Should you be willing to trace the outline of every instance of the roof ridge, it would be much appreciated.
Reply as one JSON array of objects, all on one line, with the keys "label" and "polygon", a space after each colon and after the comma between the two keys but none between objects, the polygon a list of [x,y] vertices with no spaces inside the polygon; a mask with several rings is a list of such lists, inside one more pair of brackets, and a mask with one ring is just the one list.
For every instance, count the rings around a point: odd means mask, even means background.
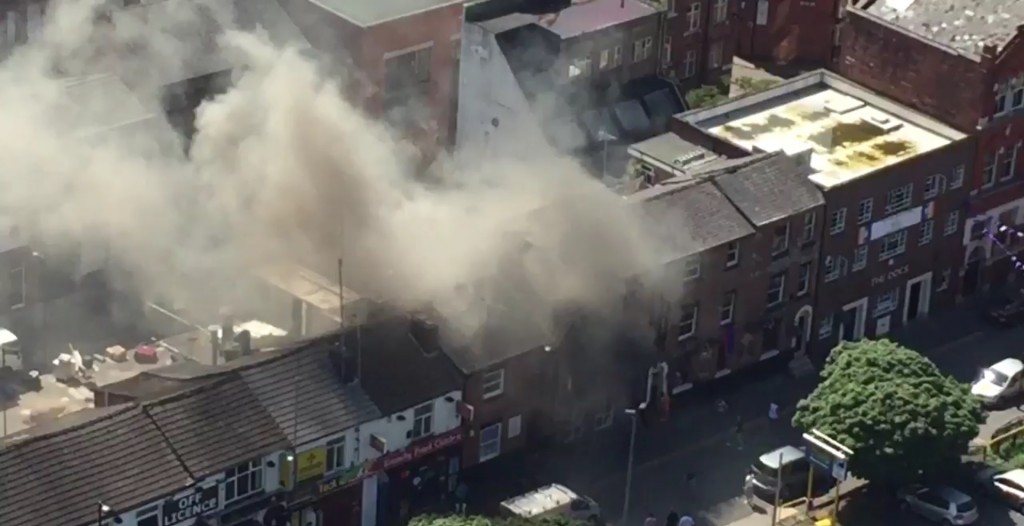
[{"label": "roof ridge", "polygon": [[[30,435],[21,440],[17,439],[18,433],[10,434],[0,440],[0,455],[27,444],[33,443],[74,431],[118,417],[136,409],[140,409],[140,405],[135,402],[117,404],[121,407],[106,414],[102,414],[78,423],[54,429],[48,432]],[[79,411],[87,411],[108,407],[112,408],[118,406],[103,406],[98,408],[86,408]],[[46,424],[36,424],[25,429],[29,430]],[[59,416],[57,420],[65,416],[80,412],[76,411]]]}]

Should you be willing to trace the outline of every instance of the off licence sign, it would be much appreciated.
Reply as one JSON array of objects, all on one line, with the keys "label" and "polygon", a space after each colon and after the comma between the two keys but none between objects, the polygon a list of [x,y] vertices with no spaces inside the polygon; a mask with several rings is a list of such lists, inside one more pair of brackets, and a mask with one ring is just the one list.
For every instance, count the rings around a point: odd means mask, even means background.
[{"label": "off licence sign", "polygon": [[162,524],[166,526],[172,525],[217,509],[219,504],[219,486],[213,486],[180,498],[169,499],[163,503],[162,510],[163,519]]}]

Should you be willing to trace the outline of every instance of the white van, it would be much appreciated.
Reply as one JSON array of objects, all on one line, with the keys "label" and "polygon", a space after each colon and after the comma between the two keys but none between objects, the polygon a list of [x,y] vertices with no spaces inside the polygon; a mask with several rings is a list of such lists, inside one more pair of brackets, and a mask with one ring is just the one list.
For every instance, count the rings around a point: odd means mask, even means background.
[{"label": "white van", "polygon": [[500,504],[504,514],[526,518],[547,517],[562,515],[577,521],[587,521],[595,525],[601,523],[601,511],[597,503],[591,498],[579,495],[568,488],[559,484],[552,484],[513,498],[507,499]]},{"label": "white van", "polygon": [[22,353],[20,343],[16,335],[9,330],[0,328],[0,369],[7,369],[13,371],[21,371],[23,367]]}]

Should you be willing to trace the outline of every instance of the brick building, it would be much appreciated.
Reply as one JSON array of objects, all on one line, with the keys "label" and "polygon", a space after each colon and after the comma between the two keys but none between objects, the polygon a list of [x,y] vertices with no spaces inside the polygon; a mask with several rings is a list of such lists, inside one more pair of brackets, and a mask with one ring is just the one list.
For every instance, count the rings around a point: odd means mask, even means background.
[{"label": "brick building", "polygon": [[664,181],[629,196],[629,203],[640,207],[668,242],[665,271],[664,298],[655,298],[658,339],[671,373],[671,392],[680,393],[699,383],[714,380],[780,355],[788,357],[805,349],[812,321],[818,248],[823,218],[823,201],[820,193],[807,178],[806,159],[773,153],[734,161],[709,163],[707,168]]},{"label": "brick building", "polygon": [[844,76],[974,136],[977,151],[966,166],[970,205],[966,212],[969,228],[963,233],[964,261],[960,279],[964,295],[1005,282],[1010,275],[1009,253],[1018,251],[1019,245],[1002,246],[984,233],[1001,225],[1020,225],[1024,194],[1019,165],[1024,137],[1024,32],[1020,22],[1024,19],[1024,5],[1018,2],[981,4],[952,1],[934,4],[916,3],[907,11],[896,10],[884,2],[867,1],[850,8],[841,31],[841,54],[835,67]]},{"label": "brick building", "polygon": [[954,278],[963,263],[960,242],[968,189],[965,177],[973,152],[970,140],[958,131],[822,70],[795,78],[772,89],[704,110],[697,110],[678,116],[676,130],[681,136],[728,157],[741,157],[764,151],[790,150],[809,159],[812,170],[808,179],[824,193],[826,216],[823,227],[815,316],[817,350],[830,350],[838,337],[851,340],[884,335],[893,328],[928,315],[929,311],[953,303],[957,287]]},{"label": "brick building", "polygon": [[833,60],[836,52],[837,27],[847,0],[739,0],[736,11],[735,30],[735,54],[751,60],[764,61],[782,64],[791,64],[826,66]]},{"label": "brick building", "polygon": [[665,17],[661,56],[662,72],[669,78],[676,80],[684,90],[705,85],[718,85],[723,77],[730,75],[734,50],[733,37],[735,26],[733,14],[736,0],[665,0]]}]

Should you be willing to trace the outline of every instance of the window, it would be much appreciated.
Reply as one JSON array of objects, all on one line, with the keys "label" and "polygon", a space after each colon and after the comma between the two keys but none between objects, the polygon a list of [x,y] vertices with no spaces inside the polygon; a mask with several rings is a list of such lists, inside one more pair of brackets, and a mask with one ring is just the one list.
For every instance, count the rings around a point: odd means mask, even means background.
[{"label": "window", "polygon": [[569,67],[569,77],[574,78],[580,76],[587,76],[591,73],[592,65],[591,59],[587,58],[575,60]]},{"label": "window", "polygon": [[671,64],[672,48],[672,40],[671,36],[665,36],[663,41],[662,60],[662,65],[666,66]]},{"label": "window", "polygon": [[970,225],[970,240],[974,241],[982,239],[986,236],[991,220],[992,219],[988,217],[983,216],[979,218],[972,219]]},{"label": "window", "polygon": [[482,462],[492,459],[500,455],[501,451],[502,425],[500,422],[481,429],[479,436],[479,461]]},{"label": "window", "polygon": [[666,10],[669,18],[676,16],[677,14],[675,6],[675,0],[667,0],[667,5]]},{"label": "window", "polygon": [[816,217],[814,212],[807,212],[804,216],[804,225],[801,239],[802,243],[811,243],[814,239]]},{"label": "window", "polygon": [[653,37],[645,37],[645,38],[635,41],[633,48],[633,62],[639,62],[645,60],[650,57],[653,45]]},{"label": "window", "polygon": [[885,236],[882,240],[880,255],[880,260],[888,259],[900,255],[906,251],[907,230],[905,229]]},{"label": "window", "polygon": [[726,267],[729,268],[733,267],[739,264],[740,260],[740,246],[738,241],[735,241],[728,243],[727,247],[726,262]]},{"label": "window", "polygon": [[26,302],[26,294],[25,271],[23,267],[19,267],[11,270],[9,273],[9,294],[8,303],[11,309],[24,306]]},{"label": "window", "polygon": [[999,155],[1001,163],[999,170],[999,181],[1007,181],[1013,177],[1013,156],[1008,153],[1004,149],[1000,149]]},{"label": "window", "polygon": [[832,315],[824,316],[819,325],[819,332],[818,330],[819,339],[825,339],[831,336],[834,323],[834,319]]},{"label": "window", "polygon": [[926,180],[924,195],[924,199],[932,199],[938,196],[943,190],[944,177],[940,174],[935,174],[930,176]]},{"label": "window", "polygon": [[727,17],[728,13],[728,0],[715,0],[715,4],[714,19],[716,23],[720,23],[725,21]]},{"label": "window", "polygon": [[947,216],[945,225],[944,230],[944,235],[951,235],[955,234],[958,230],[960,212],[958,210],[954,210]]},{"label": "window", "polygon": [[263,475],[262,462],[258,460],[241,464],[226,471],[225,475],[224,490],[224,498],[225,504],[256,493],[262,491],[263,487]]},{"label": "window", "polygon": [[687,14],[689,29],[690,32],[696,31],[700,29],[701,19],[700,20],[701,10],[701,4],[696,2],[690,4]]},{"label": "window", "polygon": [[385,60],[385,89],[388,96],[401,96],[411,89],[423,86],[431,81],[431,65],[432,47],[425,48],[389,58]]},{"label": "window", "polygon": [[681,310],[681,316],[679,324],[679,331],[678,340],[681,341],[695,334],[697,327],[697,318],[699,309],[697,304],[690,304],[688,305],[684,305]]},{"label": "window", "polygon": [[522,415],[517,415],[510,418],[508,422],[507,431],[507,437],[510,439],[514,438],[520,435],[522,431]]},{"label": "window", "polygon": [[1024,84],[1014,87],[1013,91],[1011,104],[1012,108],[1016,109],[1024,106]]},{"label": "window", "polygon": [[886,292],[880,295],[876,299],[874,313],[875,317],[884,315],[895,311],[898,305],[899,293],[899,289],[898,288]]},{"label": "window", "polygon": [[912,183],[891,189],[887,194],[886,214],[892,214],[901,211],[910,207],[912,202],[912,190],[913,186]]},{"label": "window", "polygon": [[736,292],[732,291],[727,293],[724,295],[720,309],[720,324],[725,325],[730,323],[733,321],[736,296]]},{"label": "window", "polygon": [[683,65],[683,78],[689,78],[695,75],[696,71],[697,63],[697,56],[696,51],[692,50],[687,51]]},{"label": "window", "polygon": [[33,40],[39,37],[43,28],[43,7],[41,3],[35,2],[29,4],[26,9],[26,30],[28,40]]},{"label": "window", "polygon": [[865,268],[867,263],[869,247],[868,243],[855,248],[852,265],[852,271],[856,272]]},{"label": "window", "polygon": [[693,255],[684,259],[683,266],[683,276],[684,280],[690,280],[698,278],[700,275],[700,262],[699,255]]},{"label": "window", "polygon": [[848,262],[846,258],[842,256],[827,256],[825,262],[825,281],[827,282],[834,281],[846,273]]},{"label": "window", "polygon": [[808,262],[801,264],[799,271],[799,275],[797,291],[797,295],[803,295],[808,293],[810,289],[812,264]]},{"label": "window", "polygon": [[919,245],[924,245],[930,242],[933,236],[934,224],[934,220],[927,220],[922,222],[920,226],[919,237]]},{"label": "window", "polygon": [[601,51],[600,56],[599,65],[599,69],[603,69],[607,68],[610,62],[610,51],[607,49]]},{"label": "window", "polygon": [[1005,86],[999,86],[995,101],[995,108],[994,113],[997,115],[1002,113],[1006,111],[1008,106],[1007,101],[1007,90]]},{"label": "window", "polygon": [[871,221],[873,210],[873,198],[868,198],[861,201],[858,206],[857,224],[860,225],[868,223]]},{"label": "window", "polygon": [[483,375],[482,382],[483,399],[489,399],[501,395],[503,392],[504,369],[499,369],[497,370],[488,372]]},{"label": "window", "polygon": [[830,233],[834,235],[843,232],[845,228],[846,218],[846,209],[843,208],[838,210],[833,211],[830,216]]},{"label": "window", "polygon": [[344,437],[329,441],[326,445],[326,469],[328,473],[336,470],[342,469],[346,467],[346,439]]},{"label": "window", "polygon": [[159,505],[153,505],[136,512],[136,526],[159,526],[160,524]]},{"label": "window", "polygon": [[622,49],[621,45],[618,45],[613,48],[612,67],[621,65],[622,61]]},{"label": "window", "polygon": [[949,188],[952,189],[960,188],[963,184],[965,176],[965,166],[962,164],[957,166],[954,170],[952,177],[950,181]]},{"label": "window", "polygon": [[432,432],[433,406],[433,402],[428,402],[416,407],[413,411],[413,427],[410,434],[410,439],[415,439],[430,435]]},{"label": "window", "polygon": [[788,250],[789,236],[789,223],[779,226],[774,229],[774,235],[772,243],[772,255],[775,256],[784,253]]},{"label": "window", "polygon": [[983,188],[991,187],[996,183],[996,174],[997,156],[990,154],[985,156],[985,161],[983,173]]},{"label": "window", "polygon": [[718,68],[722,65],[723,51],[723,45],[721,41],[717,41],[711,44],[709,54],[708,56],[709,68]]},{"label": "window", "polygon": [[783,301],[784,297],[785,281],[785,273],[783,272],[770,277],[767,298],[767,306],[773,306],[779,304]]}]

